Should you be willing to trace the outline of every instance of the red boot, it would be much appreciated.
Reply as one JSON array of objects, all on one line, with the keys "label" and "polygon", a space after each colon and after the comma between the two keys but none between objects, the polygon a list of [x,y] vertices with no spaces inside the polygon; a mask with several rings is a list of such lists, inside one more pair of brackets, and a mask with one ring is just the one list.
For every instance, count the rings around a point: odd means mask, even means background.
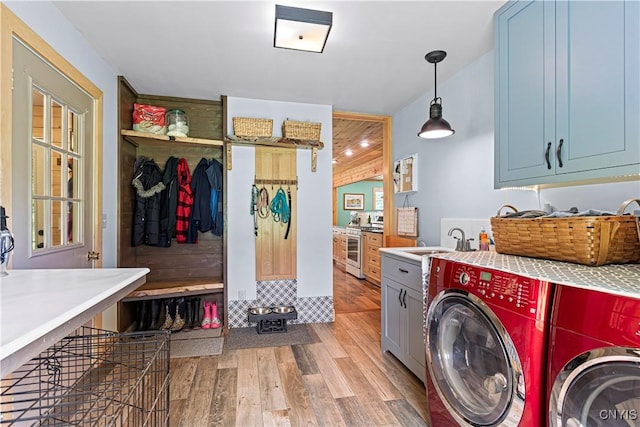
[{"label": "red boot", "polygon": [[214,328],[215,329],[220,328],[221,324],[220,319],[219,321],[218,313],[217,302],[213,302],[210,306],[212,310],[211,313],[211,323],[210,328]]},{"label": "red boot", "polygon": [[211,311],[212,305],[209,301],[205,301],[203,302],[204,312],[204,316],[201,324],[203,329],[209,329],[213,326],[211,325],[212,319],[212,315]]}]

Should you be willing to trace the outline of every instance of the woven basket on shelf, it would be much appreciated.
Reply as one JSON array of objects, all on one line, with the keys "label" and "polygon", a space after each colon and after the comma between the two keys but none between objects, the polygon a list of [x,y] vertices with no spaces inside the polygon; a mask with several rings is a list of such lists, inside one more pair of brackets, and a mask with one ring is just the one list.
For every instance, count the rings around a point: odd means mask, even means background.
[{"label": "woven basket on shelf", "polygon": [[300,121],[284,120],[282,127],[282,133],[283,137],[295,139],[320,141],[321,123],[305,122]]},{"label": "woven basket on shelf", "polygon": [[[500,218],[501,207],[496,216],[491,218],[491,223],[496,252],[500,253],[564,261],[593,266],[623,263],[640,263],[640,218],[634,215],[624,215],[625,208],[634,201],[640,206],[640,199],[630,199],[622,203],[615,216],[593,216],[554,218]],[[510,208],[517,212],[513,206],[504,205]]]},{"label": "woven basket on shelf", "polygon": [[234,135],[244,137],[272,137],[273,121],[272,119],[245,118],[243,117],[233,117],[233,123]]}]

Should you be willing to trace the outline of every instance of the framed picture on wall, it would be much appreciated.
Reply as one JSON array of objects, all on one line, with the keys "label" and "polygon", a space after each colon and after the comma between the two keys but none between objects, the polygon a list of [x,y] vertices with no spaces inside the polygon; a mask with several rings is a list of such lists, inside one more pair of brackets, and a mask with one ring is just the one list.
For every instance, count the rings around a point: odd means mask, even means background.
[{"label": "framed picture on wall", "polygon": [[344,193],[344,210],[364,210],[364,194]]}]

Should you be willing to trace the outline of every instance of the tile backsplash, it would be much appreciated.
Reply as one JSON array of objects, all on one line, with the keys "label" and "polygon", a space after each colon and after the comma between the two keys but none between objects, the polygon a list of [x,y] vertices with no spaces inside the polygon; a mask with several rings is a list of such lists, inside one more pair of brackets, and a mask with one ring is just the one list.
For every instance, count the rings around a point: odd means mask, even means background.
[{"label": "tile backsplash", "polygon": [[[451,228],[457,227],[463,230],[467,239],[472,238],[474,239],[469,242],[472,249],[478,249],[478,240],[480,231],[483,226],[488,235],[493,241],[493,237],[491,229],[490,219],[450,218],[442,218],[440,226],[440,245],[448,248],[455,249],[457,241],[453,236],[449,236],[448,233]],[[459,237],[459,232],[455,232],[454,235]]]}]

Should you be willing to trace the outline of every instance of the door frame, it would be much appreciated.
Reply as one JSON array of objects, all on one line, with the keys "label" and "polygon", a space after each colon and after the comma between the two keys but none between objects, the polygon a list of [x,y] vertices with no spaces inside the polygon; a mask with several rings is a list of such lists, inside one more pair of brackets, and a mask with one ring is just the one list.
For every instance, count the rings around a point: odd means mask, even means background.
[{"label": "door frame", "polygon": [[[389,116],[339,111],[334,111],[332,115],[333,119],[355,120],[382,123],[383,151],[382,161],[383,181],[383,190],[384,208],[383,213],[384,219],[383,232],[385,236],[390,236],[395,228],[393,188],[391,179],[392,161],[392,118]],[[333,187],[333,223],[336,224],[337,212],[336,207],[337,187]]]},{"label": "door frame", "polygon": [[[13,59],[12,38],[16,37],[86,92],[94,101],[94,139],[88,142],[94,144],[94,156],[91,164],[86,166],[92,169],[94,175],[91,201],[94,213],[93,224],[93,250],[101,253],[102,243],[102,155],[102,144],[103,134],[102,127],[103,95],[102,91],[80,72],[43,39],[39,36],[21,20],[4,4],[0,4],[0,112],[0,196],[0,201],[6,209],[9,216],[15,215],[12,204],[12,96]],[[102,262],[100,258],[94,262],[94,268],[102,268]]]}]

